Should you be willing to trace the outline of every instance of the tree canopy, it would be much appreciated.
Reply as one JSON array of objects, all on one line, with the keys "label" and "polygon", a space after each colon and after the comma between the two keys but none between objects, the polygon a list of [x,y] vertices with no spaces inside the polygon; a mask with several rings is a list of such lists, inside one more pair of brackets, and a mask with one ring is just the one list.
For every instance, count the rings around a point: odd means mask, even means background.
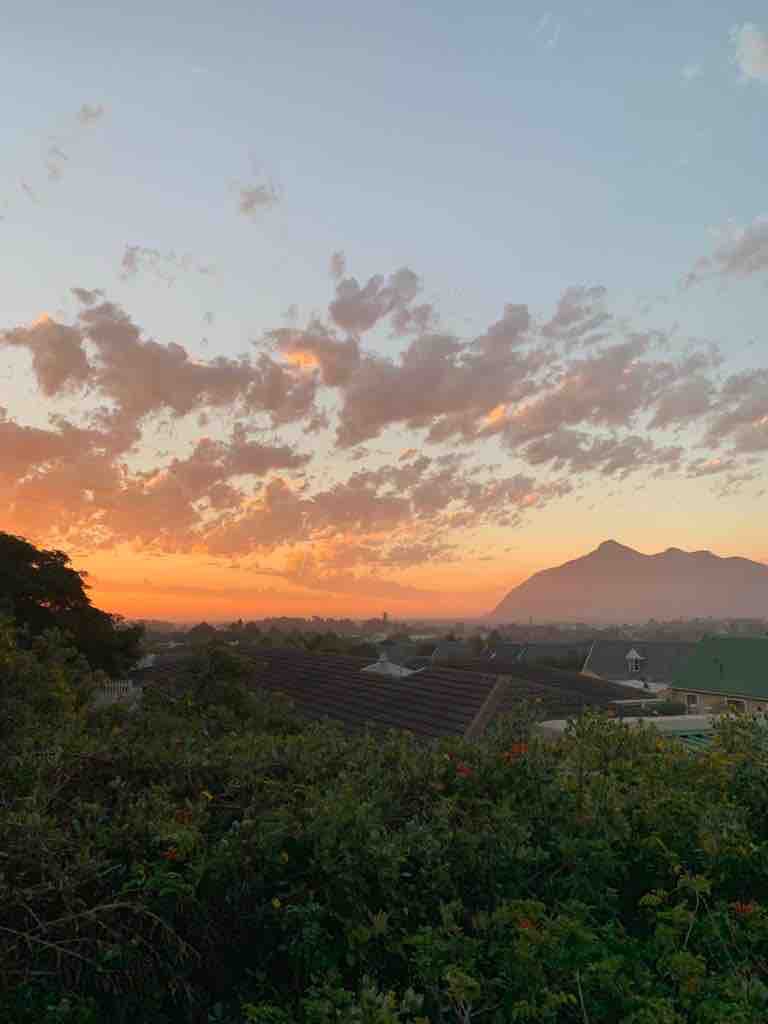
[{"label": "tree canopy", "polygon": [[110,614],[93,606],[87,592],[86,572],[74,569],[67,554],[62,551],[38,548],[22,537],[0,531],[0,614],[6,614],[31,639],[50,629],[60,629],[70,634],[77,649],[87,660],[92,669],[101,669],[111,674],[122,672],[137,660],[144,631],[143,626],[127,626],[121,616]]}]

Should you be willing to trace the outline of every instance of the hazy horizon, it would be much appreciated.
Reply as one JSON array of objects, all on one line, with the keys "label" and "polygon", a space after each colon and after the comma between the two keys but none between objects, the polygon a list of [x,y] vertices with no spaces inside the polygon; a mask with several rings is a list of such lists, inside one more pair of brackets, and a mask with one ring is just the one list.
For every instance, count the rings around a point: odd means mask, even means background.
[{"label": "hazy horizon", "polygon": [[768,562],[766,466],[768,451],[768,361],[763,330],[768,279],[768,223],[762,171],[768,151],[768,15],[746,5],[651,9],[603,2],[576,9],[484,3],[364,8],[344,0],[218,6],[135,3],[129,9],[66,9],[49,1],[15,12],[0,43],[5,75],[4,165],[0,172],[0,241],[5,255],[0,326],[0,528],[66,551],[89,574],[95,604],[130,617],[185,620],[298,616],[476,619],[488,614],[508,591],[536,572],[581,557],[610,537],[648,555],[672,547]]}]

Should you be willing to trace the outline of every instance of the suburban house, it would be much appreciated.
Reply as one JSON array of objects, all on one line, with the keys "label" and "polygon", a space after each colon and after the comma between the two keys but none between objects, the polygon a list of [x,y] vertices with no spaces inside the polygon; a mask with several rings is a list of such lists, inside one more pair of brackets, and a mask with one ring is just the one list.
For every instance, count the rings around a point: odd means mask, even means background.
[{"label": "suburban house", "polygon": [[414,674],[418,669],[409,668],[395,661],[390,660],[387,650],[385,649],[380,655],[378,660],[374,663],[366,666],[361,669],[362,672],[396,678],[403,678]]},{"label": "suburban house", "polygon": [[751,712],[768,712],[768,636],[716,636],[701,640],[691,657],[682,664],[673,681],[671,691],[684,701],[690,713],[710,713],[730,709]]},{"label": "suburban house", "polygon": [[503,641],[492,647],[486,647],[483,653],[491,660],[496,659],[499,661],[516,662],[520,657],[525,647],[524,643]]},{"label": "suburban house", "polygon": [[[310,720],[327,719],[338,722],[347,733],[366,729],[375,734],[392,729],[409,731],[420,742],[431,743],[450,736],[477,738],[500,716],[514,711],[521,700],[538,704],[542,717],[573,718],[589,708],[609,709],[617,696],[623,695],[622,687],[577,675],[521,665],[517,677],[488,670],[488,659],[477,659],[486,670],[431,665],[415,672],[376,671],[368,659],[344,655],[317,654],[290,648],[264,648],[254,652],[253,688],[288,696],[300,716]],[[170,694],[183,692],[191,680],[188,659],[168,664],[165,658],[141,673],[144,687],[153,686]]]},{"label": "suburban house", "polygon": [[555,665],[559,664],[575,671],[580,671],[592,645],[592,640],[586,641],[560,642],[533,642],[525,644],[520,654],[520,660],[528,664],[544,664]]},{"label": "suburban house", "polygon": [[695,642],[673,641],[604,640],[598,637],[592,644],[582,668],[583,674],[626,685],[642,688],[652,692],[659,692],[668,688],[678,676],[681,668],[691,657],[698,646]]}]

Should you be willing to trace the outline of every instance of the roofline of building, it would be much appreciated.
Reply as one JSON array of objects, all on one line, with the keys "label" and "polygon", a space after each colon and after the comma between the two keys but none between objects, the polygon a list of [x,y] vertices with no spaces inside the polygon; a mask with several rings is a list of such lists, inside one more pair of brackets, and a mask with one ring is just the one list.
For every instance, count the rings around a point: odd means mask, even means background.
[{"label": "roofline of building", "polygon": [[[582,674],[594,674],[587,672],[587,667],[588,665],[597,641],[595,637],[591,642],[587,656],[582,666],[581,671]],[[600,678],[599,676],[595,676],[596,678]]]},{"label": "roofline of building", "polygon": [[503,699],[508,693],[510,686],[510,676],[500,675],[474,718],[465,731],[464,738],[471,741],[482,736],[498,709]]},{"label": "roofline of building", "polygon": [[737,699],[755,701],[763,701],[768,702],[768,688],[764,696],[754,695],[756,694],[746,695],[738,692],[730,691],[703,690],[692,687],[679,686],[671,683],[668,689],[674,692],[699,694],[707,696],[719,696],[732,699]]}]

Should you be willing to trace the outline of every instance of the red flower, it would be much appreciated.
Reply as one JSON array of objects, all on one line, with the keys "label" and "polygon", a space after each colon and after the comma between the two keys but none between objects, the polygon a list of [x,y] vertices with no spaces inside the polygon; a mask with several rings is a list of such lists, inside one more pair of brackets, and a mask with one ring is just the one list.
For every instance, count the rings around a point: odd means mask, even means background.
[{"label": "red flower", "polygon": [[743,903],[745,902],[736,901],[733,905],[734,912],[742,916],[747,916],[753,913],[757,906],[752,902]]},{"label": "red flower", "polygon": [[473,773],[473,769],[467,765],[463,762],[459,762],[456,768],[457,774],[461,774],[462,776],[467,777]]},{"label": "red flower", "polygon": [[519,929],[531,929],[535,927],[534,923],[528,918],[523,918],[519,923]]},{"label": "red flower", "polygon": [[179,859],[179,855],[178,851],[174,846],[168,850],[163,852],[160,857],[170,861],[174,861]]}]

